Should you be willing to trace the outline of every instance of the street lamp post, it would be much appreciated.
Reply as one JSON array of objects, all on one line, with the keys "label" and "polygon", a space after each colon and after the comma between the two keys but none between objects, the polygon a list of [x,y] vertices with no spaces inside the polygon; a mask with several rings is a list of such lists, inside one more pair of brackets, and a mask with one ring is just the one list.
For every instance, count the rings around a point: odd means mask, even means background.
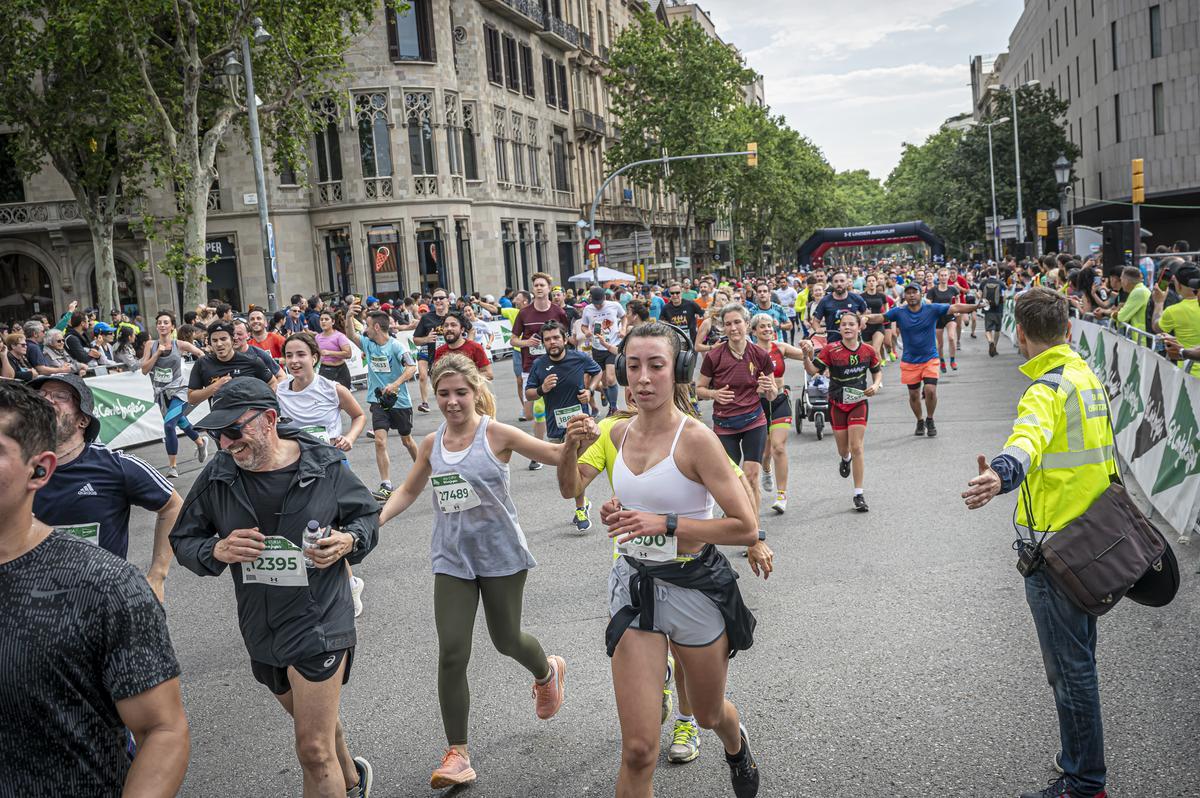
[{"label": "street lamp post", "polygon": [[1066,158],[1065,154],[1060,154],[1053,165],[1057,184],[1060,195],[1060,232],[1059,236],[1060,242],[1060,249],[1073,250],[1073,245],[1068,247],[1067,236],[1061,231],[1067,227],[1067,198],[1070,185],[1071,162]]},{"label": "street lamp post", "polygon": [[[242,63],[238,64],[235,54],[230,53],[225,60],[224,71],[230,75],[244,74],[250,140],[255,176],[258,212],[262,237],[263,259],[268,309],[272,313],[279,309],[277,294],[277,271],[274,254],[274,238],[269,219],[269,211],[253,73],[249,37],[242,37]],[[256,17],[253,21],[254,29],[252,36],[255,44],[263,44],[271,39],[271,34],[265,30],[260,19]]]},{"label": "street lamp post", "polygon": [[[1039,85],[1039,80],[1031,80],[1021,85],[1013,88],[1010,93],[1012,106],[1012,119],[1014,131],[1014,146],[1015,168],[1017,200],[1018,228],[1019,240],[1024,244],[1026,237],[1025,218],[1023,214],[1023,201],[1021,183],[1019,132],[1017,105],[1017,91],[1022,88],[1029,88]],[[1005,86],[1001,85],[1001,90],[1006,90]]]},{"label": "street lamp post", "polygon": [[995,184],[992,126],[1010,121],[1008,117],[1002,117],[999,119],[985,123],[988,131],[989,161],[989,171],[990,175],[993,225],[993,238],[994,260],[999,263],[1001,256],[1001,239],[1000,220],[998,215]]}]

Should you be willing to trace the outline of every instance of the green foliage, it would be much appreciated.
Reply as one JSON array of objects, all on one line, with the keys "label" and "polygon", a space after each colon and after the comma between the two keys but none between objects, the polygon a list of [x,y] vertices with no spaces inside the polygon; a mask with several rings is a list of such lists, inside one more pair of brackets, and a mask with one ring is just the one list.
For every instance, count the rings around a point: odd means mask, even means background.
[{"label": "green foliage", "polygon": [[862,226],[885,223],[894,219],[888,218],[885,208],[885,192],[880,180],[871,177],[866,169],[838,172],[834,177],[833,201],[830,214],[827,218],[826,225],[839,227]]}]

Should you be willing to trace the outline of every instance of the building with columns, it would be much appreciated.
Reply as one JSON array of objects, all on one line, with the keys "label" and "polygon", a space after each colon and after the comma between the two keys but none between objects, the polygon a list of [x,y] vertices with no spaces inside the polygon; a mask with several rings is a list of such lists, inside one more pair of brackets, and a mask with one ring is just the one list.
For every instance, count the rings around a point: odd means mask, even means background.
[{"label": "building with columns", "polygon": [[[579,226],[606,172],[606,143],[621,133],[608,112],[608,94],[602,80],[613,39],[638,11],[652,10],[665,22],[666,8],[643,0],[410,0],[412,11],[398,17],[379,0],[378,17],[347,55],[347,79],[334,96],[310,98],[326,124],[310,143],[308,163],[279,174],[267,163],[267,200],[275,235],[280,303],[297,293],[374,295],[386,300],[443,285],[455,292],[500,293],[505,286],[526,286],[532,273],[545,270],[561,283],[586,266]],[[96,295],[91,239],[65,181],[50,168],[25,181],[16,173],[0,132],[0,320],[24,318],[35,312],[60,314],[72,298],[93,305]],[[216,161],[218,176],[207,199],[208,297],[239,307],[265,302],[266,284],[252,160],[239,134],[232,134]],[[693,237],[674,197],[615,181],[596,214],[603,238],[650,231],[654,246],[642,259],[651,264],[688,252]],[[145,315],[161,308],[181,309],[181,285],[158,269],[164,244],[142,238],[124,221],[118,224],[116,250],[119,292],[126,310]],[[168,216],[173,198],[162,194],[149,196],[146,210]]]}]

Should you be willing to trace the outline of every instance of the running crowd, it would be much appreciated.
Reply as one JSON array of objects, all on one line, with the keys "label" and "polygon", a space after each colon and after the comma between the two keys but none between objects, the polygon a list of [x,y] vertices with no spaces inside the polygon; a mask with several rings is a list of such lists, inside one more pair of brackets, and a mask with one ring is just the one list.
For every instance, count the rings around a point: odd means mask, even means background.
[{"label": "running crowd", "polygon": [[[1182,258],[1160,260],[1151,287],[1136,266],[1105,284],[1095,264],[1061,257],[1029,263],[927,264],[891,261],[730,283],[710,276],[651,285],[599,285],[577,295],[537,272],[526,289],[460,297],[442,287],[393,305],[376,299],[299,297],[273,318],[254,306],[243,316],[226,305],[145,319],[114,312],[109,324],[73,304],[61,319],[33,318],[3,338],[0,394],[0,594],[4,599],[0,740],[11,743],[0,770],[0,795],[175,795],[186,773],[190,744],[176,661],[161,604],[172,559],[199,576],[231,574],[250,670],[292,719],[305,796],[369,796],[374,776],[370,762],[350,752],[338,707],[354,661],[364,582],[351,571],[379,544],[380,530],[428,494],[434,511],[431,550],[438,695],[447,748],[429,783],[440,790],[477,779],[468,746],[471,631],[481,602],[493,646],[529,672],[536,717],[554,717],[566,698],[567,662],[522,627],[523,591],[534,562],[509,484],[514,455],[532,471],[552,466],[574,530],[586,534],[596,516],[613,543],[606,639],[621,731],[617,796],[650,796],[663,724],[672,721],[667,761],[683,764],[699,757],[702,728],[717,734],[737,798],[756,796],[761,781],[746,722],[726,692],[730,659],[752,645],[756,619],[744,603],[723,547],[734,547],[765,580],[775,567],[758,508],[788,512],[787,438],[795,421],[827,420],[836,440],[838,475],[854,484],[847,508],[864,513],[867,412],[894,361],[920,436],[937,436],[938,380],[957,370],[962,335],[982,331],[995,357],[1005,301],[1026,292],[1066,295],[1079,312],[1136,320],[1160,335],[1167,357],[1200,361],[1200,269]],[[124,368],[148,376],[164,420],[165,468],[103,445],[88,375]],[[511,322],[511,362],[521,414],[513,425],[497,419],[493,357],[481,321]],[[126,560],[133,505],[156,515],[152,563],[145,576]],[[181,432],[204,465],[185,498],[174,489]],[[364,434],[373,440],[377,488],[351,469],[346,455]],[[393,480],[388,433],[397,435],[409,459],[403,479]],[[435,412],[443,422],[419,442],[413,436],[413,414]],[[586,494],[602,472],[614,493],[597,511]],[[366,370],[364,409],[348,366],[358,357]],[[1068,785],[1026,796],[1103,797]],[[795,391],[786,381],[788,359],[803,366]],[[192,421],[190,411],[206,401],[209,415]]]}]

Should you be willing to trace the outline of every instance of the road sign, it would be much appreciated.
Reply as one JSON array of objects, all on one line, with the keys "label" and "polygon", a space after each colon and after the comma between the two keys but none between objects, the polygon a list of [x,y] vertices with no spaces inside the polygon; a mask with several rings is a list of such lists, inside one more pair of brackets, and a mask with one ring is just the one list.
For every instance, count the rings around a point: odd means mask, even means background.
[{"label": "road sign", "polygon": [[588,254],[597,255],[603,251],[603,244],[599,238],[590,238],[586,243],[586,251]]},{"label": "road sign", "polygon": [[650,255],[653,251],[653,239],[649,231],[636,231],[631,235],[625,238],[608,239],[604,243],[605,254],[609,261],[614,263],[625,262],[633,262]]}]

